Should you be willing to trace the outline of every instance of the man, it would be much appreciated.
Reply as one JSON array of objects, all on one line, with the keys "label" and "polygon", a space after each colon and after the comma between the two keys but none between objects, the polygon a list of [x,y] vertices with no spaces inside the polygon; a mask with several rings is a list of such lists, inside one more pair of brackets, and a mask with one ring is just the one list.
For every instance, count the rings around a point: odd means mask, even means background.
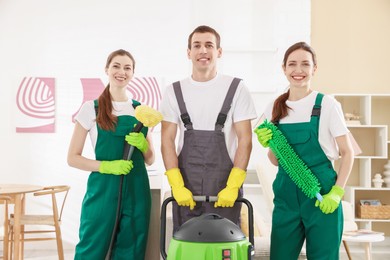
[{"label": "man", "polygon": [[[187,54],[192,63],[192,76],[168,86],[163,97],[161,108],[164,118],[162,125],[162,154],[167,176],[176,202],[173,206],[174,233],[186,221],[193,217],[206,213],[213,212],[231,220],[239,226],[239,220],[241,205],[233,204],[238,196],[242,196],[242,185],[246,176],[246,171],[252,147],[251,120],[256,118],[256,112],[250,94],[240,79],[235,78],[217,73],[217,59],[222,56],[219,34],[212,28],[207,26],[199,26],[189,35]],[[218,200],[213,204],[206,202],[195,203],[193,195],[218,196]],[[177,130],[179,128],[179,136],[177,154],[175,142]]]}]

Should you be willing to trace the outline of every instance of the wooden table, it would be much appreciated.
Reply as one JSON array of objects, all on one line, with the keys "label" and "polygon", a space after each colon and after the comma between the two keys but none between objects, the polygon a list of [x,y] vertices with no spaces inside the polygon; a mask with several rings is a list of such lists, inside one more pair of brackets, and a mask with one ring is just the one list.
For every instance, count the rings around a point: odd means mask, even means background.
[{"label": "wooden table", "polygon": [[351,258],[348,247],[345,242],[359,242],[364,244],[366,259],[368,260],[372,260],[372,256],[371,247],[373,242],[379,242],[384,241],[385,238],[384,235],[378,235],[365,235],[353,236],[343,235],[342,238],[345,247],[348,255],[348,258],[351,259]]},{"label": "wooden table", "polygon": [[14,202],[14,246],[13,250],[14,254],[14,259],[21,259],[22,255],[20,251],[21,247],[20,233],[21,233],[20,217],[24,213],[25,195],[27,193],[38,191],[43,189],[42,186],[26,184],[0,184],[0,195],[7,195],[13,198]]}]

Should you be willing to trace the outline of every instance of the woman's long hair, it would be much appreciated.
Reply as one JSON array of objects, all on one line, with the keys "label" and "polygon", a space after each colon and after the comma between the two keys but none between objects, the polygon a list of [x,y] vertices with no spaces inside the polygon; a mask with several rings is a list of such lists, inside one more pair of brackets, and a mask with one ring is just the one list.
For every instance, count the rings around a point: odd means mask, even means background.
[{"label": "woman's long hair", "polygon": [[[114,131],[115,127],[117,123],[117,118],[112,112],[113,108],[112,101],[112,97],[109,91],[110,86],[109,82],[98,99],[98,113],[96,119],[96,121],[100,128],[107,131]],[[119,56],[128,56],[132,60],[133,64],[133,71],[135,68],[135,61],[132,55],[128,51],[120,49],[113,52],[108,56],[105,68],[108,69],[108,68],[114,57]]]}]

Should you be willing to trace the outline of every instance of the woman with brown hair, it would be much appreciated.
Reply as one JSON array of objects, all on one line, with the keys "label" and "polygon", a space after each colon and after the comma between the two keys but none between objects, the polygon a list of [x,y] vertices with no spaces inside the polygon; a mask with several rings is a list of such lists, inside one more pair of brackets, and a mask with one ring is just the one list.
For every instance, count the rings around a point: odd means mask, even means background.
[{"label": "woman with brown hair", "polygon": [[[297,186],[280,164],[270,149],[268,155],[271,162],[278,167],[278,172],[273,184],[274,198],[274,207],[272,219],[271,246],[271,259],[297,259],[305,240],[308,259],[339,259],[339,249],[343,228],[343,215],[340,203],[344,193],[344,189],[352,168],[354,154],[341,106],[333,97],[314,91],[311,87],[311,80],[317,69],[317,62],[314,50],[304,42],[298,42],[290,47],[285,54],[282,67],[285,75],[290,84],[287,92],[282,94],[266,108],[263,118],[274,123],[283,134],[293,149],[317,178],[321,187],[320,193],[323,197],[322,201],[307,197]],[[255,129],[259,141],[264,147],[268,147],[273,134],[269,128]],[[338,172],[333,167],[333,161],[337,160],[341,157]]]},{"label": "woman with brown hair", "polygon": [[[105,71],[109,79],[109,83],[98,99],[84,103],[77,116],[74,131],[68,153],[68,164],[79,169],[92,172],[88,179],[87,189],[82,206],[79,235],[80,240],[76,247],[75,259],[87,260],[104,259],[112,247],[111,259],[144,259],[146,247],[151,206],[151,197],[148,177],[145,164],[153,164],[155,157],[151,137],[148,133],[148,128],[144,127],[139,134],[131,131],[138,122],[135,116],[135,108],[140,102],[129,99],[126,93],[126,87],[134,74],[135,62],[133,57],[129,52],[120,49],[111,53],[107,60]],[[85,158],[82,154],[86,138],[89,133],[95,151],[96,159]],[[123,160],[124,145],[126,141],[135,148],[130,160]],[[119,224],[118,231],[111,247],[110,243],[117,219]],[[119,210],[117,215],[117,205],[121,205]],[[121,190],[121,194],[117,194]]]}]

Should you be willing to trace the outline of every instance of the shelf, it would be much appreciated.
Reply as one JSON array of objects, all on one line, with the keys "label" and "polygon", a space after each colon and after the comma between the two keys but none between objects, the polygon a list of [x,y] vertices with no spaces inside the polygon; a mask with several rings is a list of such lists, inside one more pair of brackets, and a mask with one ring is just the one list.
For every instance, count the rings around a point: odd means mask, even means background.
[{"label": "shelf", "polygon": [[370,100],[369,96],[359,94],[355,95],[337,94],[333,96],[340,102],[344,113],[350,113],[361,116],[360,117],[360,121],[362,125],[367,125],[371,123],[370,118],[370,112],[368,108],[369,108],[370,104]]},{"label": "shelf", "polygon": [[355,221],[358,222],[390,222],[390,219],[367,219],[355,218]]},{"label": "shelf", "polygon": [[390,203],[390,193],[389,194],[390,189],[388,188],[370,188],[372,189],[364,188],[356,188],[354,189],[355,195],[355,205],[361,202],[359,201],[361,200],[374,199],[378,199],[380,200],[382,204],[386,204],[389,205]]},{"label": "shelf", "polygon": [[[388,113],[390,110],[390,94],[334,94],[335,99],[339,101],[342,107],[344,113],[350,113],[358,117],[357,121],[352,121],[347,125],[359,146],[362,150],[362,154],[355,156],[354,164],[349,178],[347,184],[344,199],[350,202],[354,208],[355,216],[357,216],[357,207],[360,203],[360,200],[369,199],[376,199],[380,200],[382,204],[390,205],[390,187],[386,187],[384,183],[382,188],[373,188],[372,180],[377,172],[383,175],[384,167],[390,159],[389,151],[390,147],[390,135],[388,129],[390,125],[390,117]],[[354,218],[361,228],[374,229],[384,231],[388,237],[390,234],[390,219],[370,219]],[[335,168],[337,170],[340,163],[336,161]]]},{"label": "shelf", "polygon": [[[390,96],[372,96],[372,100],[371,101],[372,107],[371,111],[372,115],[371,124],[386,125],[390,126],[390,117],[388,113],[385,112],[390,111]],[[390,137],[388,132],[387,138],[385,139],[390,140]]]},{"label": "shelf", "polygon": [[364,191],[390,191],[390,188],[370,188],[357,186],[355,187],[349,187],[355,190]]},{"label": "shelf", "polygon": [[360,155],[356,156],[356,158],[372,157],[379,158],[387,158],[387,140],[388,130],[387,125],[362,125],[358,126],[348,126],[349,129],[356,140],[356,141],[363,151]]}]

